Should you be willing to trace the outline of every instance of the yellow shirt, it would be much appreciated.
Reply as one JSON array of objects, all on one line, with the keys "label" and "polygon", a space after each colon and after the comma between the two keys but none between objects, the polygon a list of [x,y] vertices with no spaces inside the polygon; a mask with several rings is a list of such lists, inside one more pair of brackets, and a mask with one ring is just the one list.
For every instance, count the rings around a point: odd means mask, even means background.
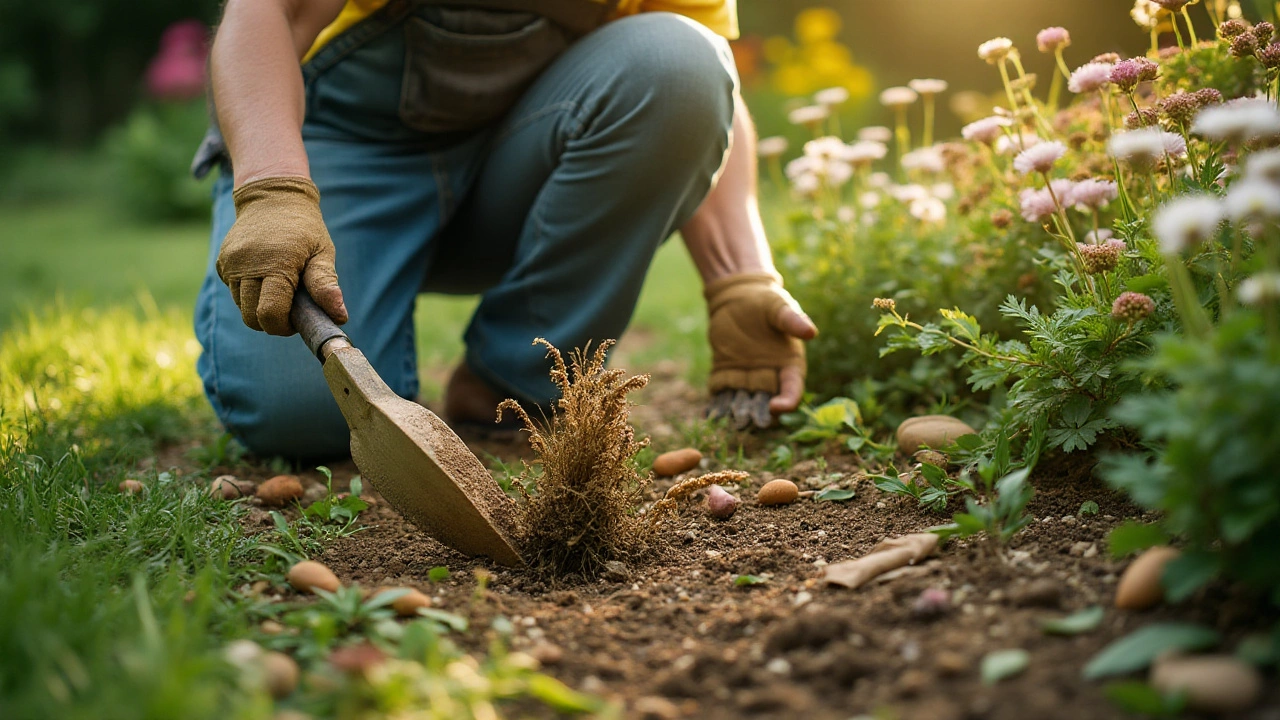
[{"label": "yellow shirt", "polygon": [[[614,18],[645,12],[665,11],[681,14],[699,22],[714,32],[728,39],[735,39],[738,35],[736,0],[620,0]],[[346,4],[336,19],[320,33],[315,42],[304,58],[304,62],[309,59],[322,47],[334,38],[385,5],[390,0],[347,0]]]}]

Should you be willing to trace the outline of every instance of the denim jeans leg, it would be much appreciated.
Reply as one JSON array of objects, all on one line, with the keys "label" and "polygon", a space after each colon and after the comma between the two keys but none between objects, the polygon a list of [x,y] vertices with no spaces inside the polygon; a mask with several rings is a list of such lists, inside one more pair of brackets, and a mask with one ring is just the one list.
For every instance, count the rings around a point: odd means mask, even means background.
[{"label": "denim jeans leg", "polygon": [[467,200],[442,237],[434,273],[453,279],[474,276],[481,285],[497,282],[485,293],[466,335],[468,366],[498,391],[526,402],[545,404],[557,397],[543,349],[530,345],[534,337],[544,337],[564,350],[620,336],[629,322],[655,250],[693,213],[709,191],[729,144],[736,78],[727,44],[696,23],[669,13],[648,13],[610,23],[579,41],[541,76],[496,131],[494,142]]}]

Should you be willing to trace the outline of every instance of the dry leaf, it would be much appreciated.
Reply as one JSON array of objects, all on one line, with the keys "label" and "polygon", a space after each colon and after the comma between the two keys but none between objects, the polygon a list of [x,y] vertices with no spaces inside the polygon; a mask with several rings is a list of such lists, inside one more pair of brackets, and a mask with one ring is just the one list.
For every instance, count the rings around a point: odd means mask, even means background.
[{"label": "dry leaf", "polygon": [[887,539],[877,544],[869,554],[861,558],[828,565],[825,571],[824,582],[829,585],[838,585],[852,589],[855,589],[873,578],[895,569],[916,563],[931,554],[937,547],[939,539],[938,535],[931,533],[914,533],[902,537]]}]

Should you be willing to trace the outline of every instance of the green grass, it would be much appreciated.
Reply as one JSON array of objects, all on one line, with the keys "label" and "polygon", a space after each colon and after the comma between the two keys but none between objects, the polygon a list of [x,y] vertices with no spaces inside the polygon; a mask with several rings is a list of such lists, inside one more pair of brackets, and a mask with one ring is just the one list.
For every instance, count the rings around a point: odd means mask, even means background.
[{"label": "green grass", "polygon": [[[343,623],[347,599],[270,608],[236,590],[251,580],[267,579],[278,585],[291,558],[314,549],[335,533],[298,519],[272,534],[245,538],[239,520],[244,507],[211,499],[206,492],[207,473],[196,468],[236,458],[223,447],[193,368],[199,349],[191,331],[191,308],[207,256],[207,228],[199,224],[143,226],[115,212],[100,198],[68,196],[56,180],[34,182],[21,202],[0,191],[0,718],[268,718],[278,705],[222,658],[226,641],[246,636],[289,652],[320,672],[329,647],[371,638],[369,624]],[[385,688],[357,687],[340,677],[330,686],[304,687],[284,704],[325,716],[338,706],[375,702],[401,710],[432,704],[438,717],[468,717],[505,696],[531,697],[565,712],[610,710],[499,653],[478,665],[503,696],[476,693],[472,685],[451,679],[470,661],[441,636],[454,630],[423,618],[398,635],[373,638],[410,661]],[[667,243],[651,272],[634,325],[648,339],[631,350],[636,364],[677,357],[705,375],[705,323],[697,278],[680,243]],[[419,347],[424,364],[444,368],[462,354],[461,336],[475,299],[426,297],[418,305]],[[297,620],[300,633],[288,646],[260,634],[255,623],[267,617]],[[182,470],[156,466],[157,452],[176,443],[195,444]],[[141,480],[146,490],[132,497],[116,489],[124,478]],[[405,681],[430,691],[430,697],[404,695]],[[75,174],[74,162],[54,173]]]}]

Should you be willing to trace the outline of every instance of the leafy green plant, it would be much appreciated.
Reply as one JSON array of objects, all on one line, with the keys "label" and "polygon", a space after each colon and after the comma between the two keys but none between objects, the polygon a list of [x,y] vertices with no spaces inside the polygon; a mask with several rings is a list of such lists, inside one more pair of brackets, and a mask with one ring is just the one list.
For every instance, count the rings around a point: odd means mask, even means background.
[{"label": "leafy green plant", "polygon": [[1093,680],[1143,670],[1162,654],[1171,651],[1197,651],[1212,648],[1220,642],[1220,637],[1216,631],[1202,626],[1183,623],[1159,623],[1146,626],[1110,644],[1092,658],[1083,670],[1084,679]]},{"label": "leafy green plant", "polygon": [[105,140],[106,153],[115,164],[117,181],[113,186],[123,209],[141,219],[155,221],[207,218],[211,204],[209,181],[196,181],[189,172],[191,158],[208,125],[208,114],[202,100],[188,103],[162,103],[138,106],[123,125],[110,131]]},{"label": "leafy green plant", "polygon": [[859,404],[850,398],[836,397],[816,407],[804,404],[798,412],[782,416],[782,424],[793,429],[786,439],[790,442],[801,444],[836,444],[854,453],[869,452],[877,457],[892,454],[892,447],[873,442],[863,424]]},{"label": "leafy green plant", "polygon": [[944,469],[930,463],[921,463],[916,470],[904,473],[898,471],[891,465],[888,473],[870,476],[877,488],[886,493],[911,497],[917,500],[920,505],[936,512],[944,511],[951,496],[968,489],[972,489],[971,486],[950,477]]},{"label": "leafy green plant", "polygon": [[332,523],[338,525],[337,535],[347,535],[354,531],[354,527],[358,514],[369,507],[368,503],[360,498],[363,488],[360,476],[354,476],[350,482],[350,493],[343,495],[333,493],[333,479],[331,470],[323,465],[316,468],[326,477],[326,495],[303,510],[303,518],[322,523]]}]

